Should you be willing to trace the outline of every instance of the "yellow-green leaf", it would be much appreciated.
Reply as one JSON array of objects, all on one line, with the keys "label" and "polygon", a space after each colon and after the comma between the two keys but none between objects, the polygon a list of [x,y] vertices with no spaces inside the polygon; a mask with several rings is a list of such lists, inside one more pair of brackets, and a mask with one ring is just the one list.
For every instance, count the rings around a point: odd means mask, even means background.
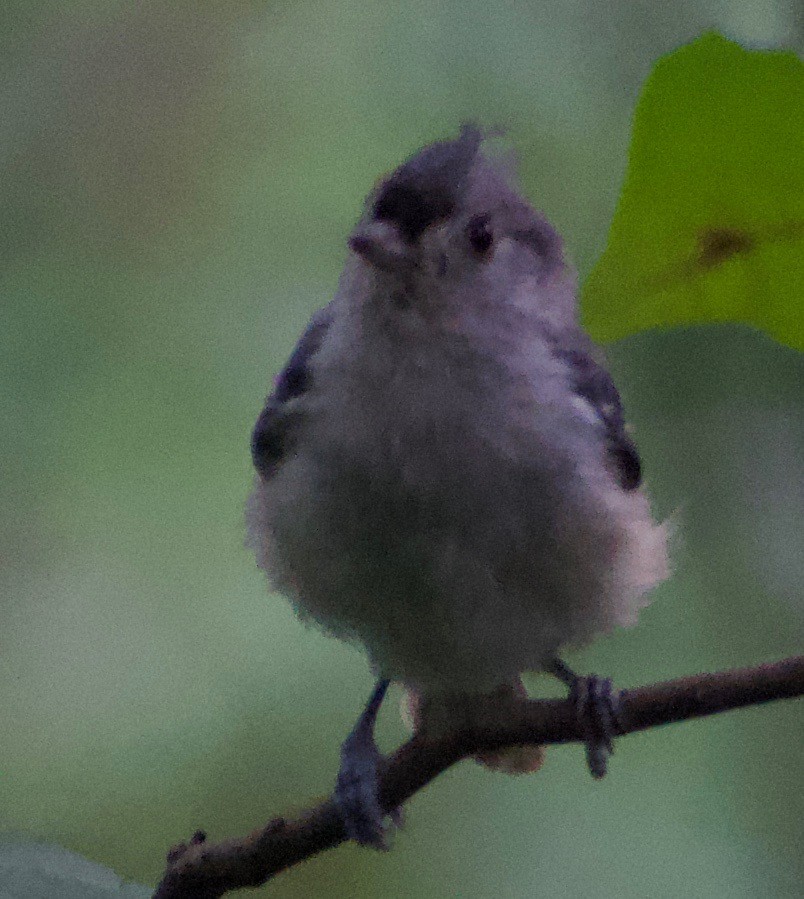
[{"label": "yellow-green leaf", "polygon": [[804,62],[789,52],[747,50],[717,35],[708,34],[659,61],[645,85],[636,109],[627,175],[605,251],[585,285],[583,299],[585,324],[596,338],[607,342],[650,327],[717,321],[743,322],[759,327],[786,344],[804,349]]}]

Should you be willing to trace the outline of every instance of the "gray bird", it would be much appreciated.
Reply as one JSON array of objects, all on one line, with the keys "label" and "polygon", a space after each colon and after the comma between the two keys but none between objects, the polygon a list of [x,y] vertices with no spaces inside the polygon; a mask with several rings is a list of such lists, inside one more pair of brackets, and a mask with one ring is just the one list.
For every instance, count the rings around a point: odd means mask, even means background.
[{"label": "gray bird", "polygon": [[428,145],[377,185],[349,242],[350,252],[334,299],[313,317],[271,393],[253,431],[252,454],[258,474],[248,508],[250,543],[273,586],[290,598],[300,616],[337,637],[362,644],[378,677],[377,687],[356,727],[344,743],[336,793],[348,835],[364,844],[385,845],[385,816],[376,797],[381,758],[373,739],[373,722],[390,680],[400,682],[426,706],[466,710],[474,698],[508,685],[518,690],[522,671],[550,671],[570,685],[589,733],[588,758],[594,775],[603,775],[614,713],[608,680],[576,677],[559,659],[562,648],[582,645],[601,632],[633,624],[651,589],[668,575],[666,526],[654,522],[641,482],[639,454],[625,428],[620,398],[599,351],[578,325],[576,279],[556,231],[521,197],[510,160],[488,151],[482,132],[467,125],[458,138]]}]

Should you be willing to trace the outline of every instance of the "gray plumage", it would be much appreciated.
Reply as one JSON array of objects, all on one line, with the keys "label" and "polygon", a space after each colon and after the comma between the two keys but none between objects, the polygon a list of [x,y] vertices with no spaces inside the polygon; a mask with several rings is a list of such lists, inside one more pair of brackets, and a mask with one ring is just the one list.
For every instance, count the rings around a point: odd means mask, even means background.
[{"label": "gray plumage", "polygon": [[250,542],[273,585],[290,597],[300,614],[334,634],[363,644],[377,672],[426,695],[472,693],[515,681],[523,670],[543,668],[565,645],[578,645],[615,626],[632,624],[650,589],[667,575],[666,531],[651,518],[635,446],[626,432],[619,396],[599,351],[577,325],[575,277],[556,231],[520,196],[507,162],[489,157],[479,132],[467,127],[458,139],[428,146],[380,183],[368,199],[334,300],[313,318],[267,402],[253,433],[252,452],[258,475],[249,505]]}]

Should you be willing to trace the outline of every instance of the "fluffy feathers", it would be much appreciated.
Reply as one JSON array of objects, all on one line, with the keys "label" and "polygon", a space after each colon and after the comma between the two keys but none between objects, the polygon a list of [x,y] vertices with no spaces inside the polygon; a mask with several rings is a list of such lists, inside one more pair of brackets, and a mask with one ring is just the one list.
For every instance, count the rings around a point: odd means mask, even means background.
[{"label": "fluffy feathers", "polygon": [[[506,171],[483,154],[478,133],[468,129],[458,140],[428,147],[390,176],[370,198],[360,228],[380,219],[398,229],[403,242],[382,270],[357,252],[350,255],[334,301],[306,333],[256,425],[253,447],[258,476],[249,504],[250,543],[273,585],[291,598],[300,615],[337,636],[363,644],[377,672],[426,695],[486,691],[517,680],[522,671],[544,667],[564,645],[578,645],[618,625],[632,625],[651,588],[667,576],[666,532],[654,521],[639,482],[639,456],[624,431],[618,392],[577,325],[574,278],[554,229],[518,194]],[[494,237],[491,251],[481,257],[472,247],[467,228],[476,215],[487,216]],[[385,231],[365,239],[385,241]]]}]

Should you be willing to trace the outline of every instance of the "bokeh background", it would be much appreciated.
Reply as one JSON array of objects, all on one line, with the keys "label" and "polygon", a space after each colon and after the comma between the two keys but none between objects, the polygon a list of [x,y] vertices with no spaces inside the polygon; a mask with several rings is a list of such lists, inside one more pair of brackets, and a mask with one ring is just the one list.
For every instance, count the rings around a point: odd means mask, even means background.
[{"label": "bokeh background", "polygon": [[[312,311],[329,298],[345,255],[345,237],[375,179],[428,140],[454,133],[464,118],[507,127],[529,195],[562,230],[583,277],[603,249],[626,163],[630,114],[654,59],[712,27],[750,46],[804,47],[804,16],[797,0],[731,0],[512,2],[144,2],[3,0],[0,23],[0,829],[61,844],[146,885],[157,882],[167,847],[202,826],[214,838],[246,832],[276,813],[290,813],[331,789],[343,738],[371,687],[363,655],[301,626],[281,597],[270,595],[243,544],[242,506],[250,485],[249,432],[269,385]],[[802,712],[789,702],[655,731],[621,741],[606,782],[591,782],[578,747],[554,748],[538,775],[507,779],[466,762],[413,800],[392,854],[343,847],[284,875],[263,892],[274,897],[790,897],[802,894]],[[609,352],[641,447],[658,511],[678,516],[674,579],[660,590],[638,625],[570,658],[577,668],[611,673],[621,687],[800,652],[804,419],[802,357],[745,328],[715,327],[638,335]],[[394,696],[383,712],[379,738],[388,749],[405,737]],[[553,685],[534,677],[533,692],[556,692]]]}]

